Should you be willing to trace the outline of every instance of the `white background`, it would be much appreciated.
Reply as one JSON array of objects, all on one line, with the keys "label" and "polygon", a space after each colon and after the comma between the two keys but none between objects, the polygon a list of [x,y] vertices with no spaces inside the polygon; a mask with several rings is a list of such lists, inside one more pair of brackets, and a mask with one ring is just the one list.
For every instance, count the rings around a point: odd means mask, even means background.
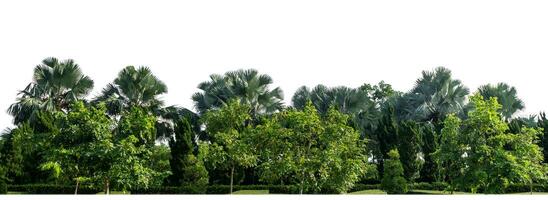
[{"label": "white background", "polygon": [[16,94],[31,81],[33,68],[48,56],[74,59],[95,82],[94,96],[127,65],[149,66],[157,76],[167,84],[169,91],[163,98],[168,105],[177,104],[192,109],[191,97],[199,83],[208,79],[209,74],[244,68],[255,68],[274,77],[274,86],[282,86],[288,103],[296,89],[302,85],[313,86],[321,83],[330,86],[344,85],[355,87],[365,83],[376,83],[382,79],[393,85],[396,90],[408,91],[422,71],[444,66],[451,69],[455,78],[461,79],[473,92],[481,84],[504,81],[516,87],[527,108],[521,115],[535,114],[542,110],[548,110],[546,83],[548,60],[548,6],[542,1],[507,1],[503,0],[489,1],[468,0],[450,1],[433,0],[373,1],[300,1],[292,0],[260,1],[256,0],[242,1],[135,1],[30,1],[0,1],[0,129],[11,125],[11,117],[4,112],[15,100]]}]

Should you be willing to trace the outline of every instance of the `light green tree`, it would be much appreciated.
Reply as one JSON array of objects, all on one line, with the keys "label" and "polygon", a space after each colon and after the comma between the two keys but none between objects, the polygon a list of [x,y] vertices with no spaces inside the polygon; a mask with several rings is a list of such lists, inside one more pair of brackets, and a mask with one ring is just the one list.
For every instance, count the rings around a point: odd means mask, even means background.
[{"label": "light green tree", "polygon": [[329,192],[343,193],[352,187],[368,170],[372,170],[363,152],[365,148],[360,142],[358,132],[348,125],[348,116],[341,113],[332,107],[324,118],[321,118],[313,105],[309,102],[302,111],[290,110],[278,114],[273,118],[258,126],[255,132],[255,141],[258,145],[257,150],[261,152],[260,175],[261,179],[270,183],[280,183],[280,180],[287,180],[292,184],[298,185],[300,194],[305,192],[309,193],[323,190]]},{"label": "light green tree", "polygon": [[461,120],[454,114],[449,114],[444,121],[444,127],[441,131],[439,147],[433,154],[433,158],[438,165],[440,170],[441,178],[449,183],[450,188],[448,188],[452,193],[458,188],[459,184],[459,180],[462,176],[462,171],[464,167],[463,159],[464,153],[465,148],[461,142],[460,133]]},{"label": "light green tree", "polygon": [[251,119],[250,108],[247,104],[241,104],[238,100],[234,100],[217,110],[213,110],[206,113],[203,118],[206,130],[211,138],[211,144],[203,143],[201,144],[208,148],[201,148],[206,158],[206,162],[210,162],[214,169],[218,169],[229,170],[230,176],[230,192],[233,193],[234,177],[234,173],[237,168],[246,168],[255,166],[257,161],[257,155],[252,151],[250,137],[251,128],[248,124]]},{"label": "light green tree", "polygon": [[501,107],[495,97],[485,101],[481,95],[477,94],[471,97],[473,108],[468,114],[468,118],[464,123],[464,128],[462,132],[463,138],[463,143],[466,149],[464,158],[466,166],[464,170],[463,179],[464,186],[474,192],[481,190],[486,193],[504,193],[507,186],[511,183],[519,183],[530,184],[534,181],[535,177],[542,178],[542,158],[540,147],[536,144],[540,130],[529,128],[523,128],[521,133],[508,133],[508,125],[503,121],[501,116],[498,111]]}]

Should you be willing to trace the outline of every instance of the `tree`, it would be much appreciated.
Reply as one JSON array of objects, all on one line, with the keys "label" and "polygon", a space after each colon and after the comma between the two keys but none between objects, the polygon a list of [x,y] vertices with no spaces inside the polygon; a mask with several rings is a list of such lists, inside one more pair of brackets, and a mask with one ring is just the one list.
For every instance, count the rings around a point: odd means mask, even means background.
[{"label": "tree", "polygon": [[254,118],[262,114],[270,114],[281,110],[283,106],[283,91],[278,87],[271,90],[269,87],[273,82],[271,77],[265,74],[259,74],[257,70],[251,69],[246,70],[228,71],[223,75],[214,74],[210,75],[210,81],[206,81],[199,84],[198,88],[203,91],[194,94],[192,97],[196,109],[202,114],[212,109],[219,109],[226,105],[230,100],[237,99],[240,103],[249,105],[250,109],[249,108],[250,115]]},{"label": "tree", "polygon": [[399,126],[399,131],[397,132],[398,144],[397,148],[400,153],[400,160],[402,164],[404,170],[404,174],[407,181],[412,182],[419,177],[420,168],[422,163],[419,157],[421,140],[421,126],[417,122],[411,121],[402,122]]},{"label": "tree", "polygon": [[542,170],[542,155],[539,147],[535,144],[540,130],[532,128],[523,128],[521,133],[508,133],[508,126],[502,119],[498,111],[501,107],[495,97],[485,101],[481,95],[477,94],[471,97],[473,108],[468,114],[468,119],[465,120],[463,131],[463,141],[466,150],[464,159],[466,166],[463,176],[464,180],[464,186],[475,193],[478,189],[486,193],[503,193],[508,184],[514,182],[531,184],[536,177],[541,178],[545,172]]},{"label": "tree", "polygon": [[65,60],[60,62],[57,58],[50,57],[43,60],[41,64],[35,67],[33,75],[33,80],[24,90],[20,91],[16,102],[9,107],[8,113],[14,116],[14,124],[19,124],[28,120],[34,120],[38,111],[66,111],[70,103],[84,98],[93,88],[93,82],[89,77],[84,75],[78,65],[71,59]]},{"label": "tree", "polygon": [[465,166],[463,162],[463,158],[465,149],[461,143],[460,132],[461,121],[455,114],[451,114],[444,120],[444,127],[441,132],[439,148],[433,153],[433,157],[435,161],[440,167],[440,173],[443,177],[442,180],[447,181],[450,187],[449,189],[452,193],[458,188],[460,183],[459,180],[462,176],[462,170]]},{"label": "tree", "polygon": [[234,100],[217,110],[212,110],[206,113],[203,118],[206,129],[211,138],[211,144],[202,143],[208,147],[203,148],[206,158],[212,165],[214,169],[218,168],[230,171],[230,191],[232,194],[234,181],[234,172],[238,167],[246,168],[251,167],[256,165],[257,157],[251,148],[249,140],[250,136],[250,130],[249,121],[252,119],[250,113],[251,108],[247,104],[243,104],[236,100]]},{"label": "tree", "polygon": [[402,165],[399,159],[399,154],[397,149],[389,150],[388,156],[389,158],[385,161],[384,170],[384,174],[381,183],[381,188],[389,194],[404,194],[408,192],[407,184],[406,180],[403,176],[404,174],[404,170]]},{"label": "tree", "polygon": [[339,112],[335,108],[331,108],[325,117],[321,118],[313,105],[309,102],[302,111],[292,109],[278,114],[271,119],[258,126],[255,132],[255,140],[261,153],[260,159],[264,161],[259,166],[261,179],[270,183],[277,183],[286,180],[299,186],[300,193],[324,191],[342,193],[350,189],[367,171],[371,169],[363,152],[364,148],[359,139],[359,133],[347,125],[349,117]]},{"label": "tree", "polygon": [[208,182],[207,171],[204,166],[202,160],[196,157],[193,153],[194,147],[192,141],[193,130],[188,120],[184,119],[177,124],[174,138],[171,139],[169,143],[171,150],[171,156],[170,163],[172,174],[169,178],[171,184],[176,186],[185,185],[192,185],[200,187],[206,186]]},{"label": "tree", "polygon": [[377,168],[379,176],[383,177],[384,164],[384,160],[388,158],[388,154],[390,150],[396,148],[398,144],[398,138],[399,132],[398,123],[395,114],[394,107],[389,102],[383,105],[381,118],[379,119],[378,126],[376,130],[374,139],[377,143],[377,149],[373,152],[374,158],[378,165]]},{"label": "tree", "polygon": [[517,92],[515,88],[510,86],[505,83],[499,83],[494,86],[490,84],[480,86],[478,90],[479,94],[487,100],[492,97],[496,97],[498,102],[503,107],[499,111],[505,119],[509,119],[518,111],[524,109],[524,104],[522,100],[517,97]]},{"label": "tree", "polygon": [[147,67],[140,67],[136,69],[134,66],[128,66],[120,71],[117,78],[105,88],[102,91],[101,95],[95,98],[93,102],[104,102],[107,106],[109,114],[118,115],[123,111],[136,106],[144,108],[149,112],[160,108],[164,103],[157,97],[167,92],[167,87],[163,82],[153,75],[151,70]]}]

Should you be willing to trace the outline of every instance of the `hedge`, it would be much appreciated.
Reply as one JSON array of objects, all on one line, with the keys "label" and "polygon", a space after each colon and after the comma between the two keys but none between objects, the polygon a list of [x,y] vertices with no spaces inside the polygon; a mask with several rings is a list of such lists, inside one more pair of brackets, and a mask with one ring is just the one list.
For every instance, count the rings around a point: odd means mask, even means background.
[{"label": "hedge", "polygon": [[[131,190],[132,194],[230,194],[230,185],[213,185],[203,187],[193,186],[167,187],[159,187],[139,188]],[[30,194],[74,194],[74,186],[60,185],[37,184],[23,185],[7,185],[7,190],[6,192],[2,193],[2,185],[6,185],[0,181],[0,194],[5,194],[8,191],[19,192]],[[244,190],[269,190],[269,194],[299,194],[299,187],[295,185],[234,185],[233,191]],[[447,183],[414,183],[409,185],[410,188],[416,190],[434,190],[443,191],[448,187]],[[506,189],[506,193],[522,193],[530,191],[530,186],[527,184],[511,184]],[[349,193],[358,191],[380,189],[380,184],[356,184],[353,188],[348,191]],[[80,186],[78,190],[78,194],[95,194],[102,191],[102,189],[90,187],[91,186]],[[533,192],[548,192],[548,184],[533,184]],[[332,191],[324,190],[318,192],[321,194],[336,194]]]},{"label": "hedge", "polygon": [[182,186],[178,187],[157,187],[139,188],[133,189],[131,190],[131,194],[204,194],[206,191],[206,187],[190,186]]},{"label": "hedge", "polygon": [[0,194],[7,194],[8,188],[7,189],[7,184],[2,180],[0,180]]},{"label": "hedge", "polygon": [[[74,194],[75,190],[75,186],[60,185],[42,184],[30,184],[26,185],[8,185],[7,190],[17,192],[22,192],[30,194]],[[80,186],[78,189],[78,194],[95,194],[102,191],[102,189],[90,187],[91,186]]]}]

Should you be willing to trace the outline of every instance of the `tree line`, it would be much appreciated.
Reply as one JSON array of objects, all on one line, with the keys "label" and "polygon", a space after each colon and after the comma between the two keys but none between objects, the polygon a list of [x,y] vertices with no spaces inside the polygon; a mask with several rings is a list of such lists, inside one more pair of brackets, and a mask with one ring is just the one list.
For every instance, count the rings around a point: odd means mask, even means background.
[{"label": "tree line", "polygon": [[94,86],[93,79],[83,74],[76,61],[46,58],[34,70],[32,82],[19,92],[16,101],[9,108],[15,128],[5,129],[0,140],[0,182],[11,184],[42,184],[75,185],[75,194],[81,184],[102,188],[107,193],[112,189],[120,191],[159,186],[184,186],[203,187],[207,185],[226,184],[231,186],[251,184],[291,185],[299,187],[299,193],[346,192],[358,183],[380,183],[383,189],[390,193],[405,193],[409,182],[444,182],[448,184],[447,190],[492,193],[504,193],[509,184],[523,184],[546,183],[548,152],[548,120],[544,113],[527,117],[516,117],[515,113],[525,108],[515,88],[504,83],[483,85],[473,93],[446,68],[440,67],[422,73],[411,90],[404,92],[394,90],[388,83],[364,84],[358,88],[317,86],[299,88],[291,98],[291,105],[284,105],[282,88],[272,88],[273,78],[252,69],[231,71],[221,74],[213,74],[198,86],[199,91],[192,95],[195,112],[187,108],[166,105],[158,96],[168,93],[167,86],[146,67],[127,66],[96,97],[88,97]]}]

